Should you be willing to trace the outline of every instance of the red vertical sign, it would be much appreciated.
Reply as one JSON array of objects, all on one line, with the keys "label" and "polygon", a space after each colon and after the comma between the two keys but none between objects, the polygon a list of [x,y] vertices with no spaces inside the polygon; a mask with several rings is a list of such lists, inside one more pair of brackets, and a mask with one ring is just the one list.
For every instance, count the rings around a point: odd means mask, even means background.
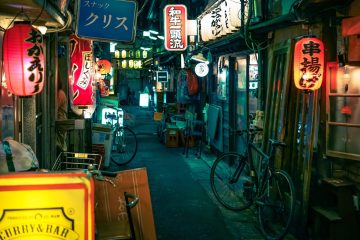
[{"label": "red vertical sign", "polygon": [[92,100],[93,93],[93,61],[92,54],[91,41],[77,38],[75,35],[70,35],[71,59],[71,82],[70,80],[72,95],[72,101],[73,105],[93,105],[93,98]]},{"label": "red vertical sign", "polygon": [[164,9],[164,26],[165,38],[164,42],[166,50],[171,51],[182,51],[186,50],[187,46],[187,31],[186,27],[187,23],[187,9],[185,5],[177,4],[172,5],[166,5]]}]

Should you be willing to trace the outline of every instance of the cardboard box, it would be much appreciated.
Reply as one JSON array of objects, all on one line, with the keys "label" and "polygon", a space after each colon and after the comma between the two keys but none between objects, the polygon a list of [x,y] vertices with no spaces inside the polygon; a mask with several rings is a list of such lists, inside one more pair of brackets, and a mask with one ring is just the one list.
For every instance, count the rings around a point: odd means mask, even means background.
[{"label": "cardboard box", "polygon": [[163,117],[163,113],[161,112],[154,112],[154,120],[157,121],[161,121]]},{"label": "cardboard box", "polygon": [[94,184],[93,179],[83,172],[56,172],[52,173],[30,172],[19,173],[21,172],[0,175],[0,239],[34,239],[38,240],[59,239],[72,239],[91,240],[95,239],[94,216]]},{"label": "cardboard box", "polygon": [[106,178],[110,181],[95,181],[95,187],[96,191],[95,198],[96,206],[95,210],[96,218],[96,228],[99,234],[100,239],[116,239],[122,236],[128,236],[130,232],[129,225],[127,218],[126,208],[124,194],[125,191],[129,193],[137,195],[139,198],[139,202],[132,210],[132,217],[136,234],[136,239],[151,240],[156,240],[156,235],[150,193],[146,168],[139,168],[130,170],[120,171],[115,178]]}]

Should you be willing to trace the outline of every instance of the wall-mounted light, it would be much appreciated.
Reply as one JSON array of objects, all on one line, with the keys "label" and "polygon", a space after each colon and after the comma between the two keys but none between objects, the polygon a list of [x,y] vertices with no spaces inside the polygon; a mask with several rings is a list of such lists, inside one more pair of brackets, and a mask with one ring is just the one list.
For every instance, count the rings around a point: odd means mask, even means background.
[{"label": "wall-mounted light", "polygon": [[198,53],[198,54],[192,56],[191,59],[192,60],[205,63],[208,64],[209,62],[203,55],[202,53]]}]

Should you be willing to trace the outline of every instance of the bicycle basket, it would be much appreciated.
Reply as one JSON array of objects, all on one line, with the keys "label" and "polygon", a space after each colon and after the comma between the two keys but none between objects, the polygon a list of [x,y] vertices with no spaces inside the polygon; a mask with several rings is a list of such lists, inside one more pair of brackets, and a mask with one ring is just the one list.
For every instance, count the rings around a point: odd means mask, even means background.
[{"label": "bicycle basket", "polygon": [[54,171],[67,170],[88,169],[89,167],[90,166],[98,170],[101,168],[102,161],[102,157],[100,154],[86,153],[65,152],[61,152],[57,158],[51,170]]}]

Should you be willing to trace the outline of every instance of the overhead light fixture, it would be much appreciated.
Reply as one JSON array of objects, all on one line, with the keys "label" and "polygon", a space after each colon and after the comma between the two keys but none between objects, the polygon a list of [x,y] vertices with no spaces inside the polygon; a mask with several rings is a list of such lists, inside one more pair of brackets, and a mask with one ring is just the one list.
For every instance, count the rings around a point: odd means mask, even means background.
[{"label": "overhead light fixture", "polygon": [[157,38],[152,36],[149,36],[149,38],[153,40],[157,40]]},{"label": "overhead light fixture", "polygon": [[154,30],[149,30],[150,33],[155,34],[159,34],[159,32]]},{"label": "overhead light fixture", "polygon": [[149,47],[140,47],[140,49],[147,51],[151,50],[151,48]]},{"label": "overhead light fixture", "polygon": [[45,26],[36,26],[36,28],[40,31],[42,35],[45,35],[47,31],[47,27]]},{"label": "overhead light fixture", "polygon": [[150,36],[150,32],[148,31],[143,31],[143,36],[148,37]]},{"label": "overhead light fixture", "polygon": [[164,40],[164,36],[159,36],[161,35],[157,36],[159,39]]},{"label": "overhead light fixture", "polygon": [[192,60],[205,63],[208,64],[209,62],[203,55],[202,53],[199,53],[194,55],[191,57],[191,61]]}]

